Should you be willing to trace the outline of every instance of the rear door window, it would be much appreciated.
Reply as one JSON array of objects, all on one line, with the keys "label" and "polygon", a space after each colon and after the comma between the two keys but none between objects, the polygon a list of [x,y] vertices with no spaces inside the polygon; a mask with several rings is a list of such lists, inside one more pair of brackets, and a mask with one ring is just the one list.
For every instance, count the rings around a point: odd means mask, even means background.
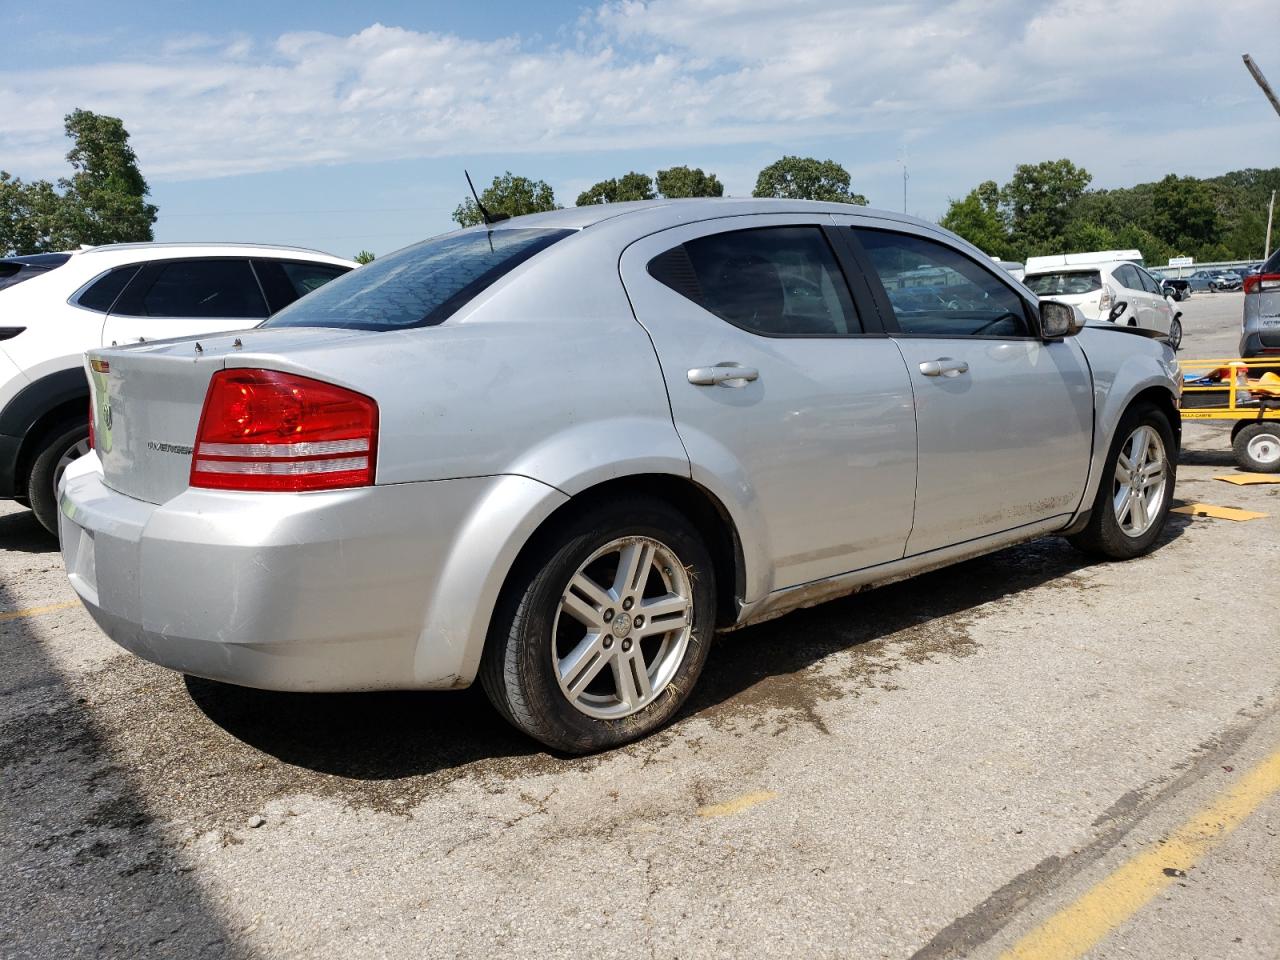
[{"label": "rear door window", "polygon": [[1143,290],[1141,281],[1138,275],[1138,271],[1130,264],[1123,264],[1114,269],[1113,274],[1119,283],[1127,289],[1138,290]]},{"label": "rear door window", "polygon": [[253,265],[273,313],[282,309],[334,279],[348,272],[351,268],[337,265],[300,261],[287,261],[267,259],[254,259]]},{"label": "rear door window", "polygon": [[533,256],[576,231],[521,228],[461,232],[427,240],[378,259],[327,284],[273,316],[266,326],[302,326],[378,330],[391,330],[440,324],[493,283]]},{"label": "rear door window", "polygon": [[1025,301],[1010,287],[965,254],[945,244],[916,235],[876,229],[852,229],[881,283],[902,334],[936,337],[1026,337],[1032,335]]},{"label": "rear door window", "polygon": [[692,239],[657,256],[647,264],[650,275],[726,322],[762,336],[842,336],[861,332],[845,277],[820,227],[803,225],[730,231]]},{"label": "rear door window", "polygon": [[264,319],[268,314],[265,299],[247,259],[225,259],[157,261],[145,267],[139,278],[117,302],[110,312],[117,315],[174,318]]}]

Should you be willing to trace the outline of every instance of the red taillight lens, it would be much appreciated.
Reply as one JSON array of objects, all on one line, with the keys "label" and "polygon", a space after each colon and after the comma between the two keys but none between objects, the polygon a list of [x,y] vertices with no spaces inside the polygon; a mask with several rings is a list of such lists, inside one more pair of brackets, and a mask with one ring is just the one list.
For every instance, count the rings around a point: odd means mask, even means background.
[{"label": "red taillight lens", "polygon": [[237,369],[217,372],[210,382],[196,438],[190,480],[193,487],[261,491],[309,491],[373,485],[378,421],[377,404],[367,396],[321,381],[271,370]]},{"label": "red taillight lens", "polygon": [[1257,274],[1244,277],[1243,285],[1245,295],[1280,290],[1280,274]]}]

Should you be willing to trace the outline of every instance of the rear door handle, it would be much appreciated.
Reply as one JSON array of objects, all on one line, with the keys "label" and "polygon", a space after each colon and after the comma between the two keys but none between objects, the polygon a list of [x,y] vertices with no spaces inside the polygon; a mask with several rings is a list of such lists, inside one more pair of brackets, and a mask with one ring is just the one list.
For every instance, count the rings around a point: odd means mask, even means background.
[{"label": "rear door handle", "polygon": [[969,366],[966,361],[945,357],[934,360],[921,362],[918,368],[923,375],[931,377],[945,376],[950,378],[968,372]]},{"label": "rear door handle", "polygon": [[756,369],[743,366],[734,362],[722,362],[712,366],[691,368],[687,372],[687,377],[690,384],[708,386],[719,385],[734,388],[743,387],[747,383],[758,379],[759,373]]}]

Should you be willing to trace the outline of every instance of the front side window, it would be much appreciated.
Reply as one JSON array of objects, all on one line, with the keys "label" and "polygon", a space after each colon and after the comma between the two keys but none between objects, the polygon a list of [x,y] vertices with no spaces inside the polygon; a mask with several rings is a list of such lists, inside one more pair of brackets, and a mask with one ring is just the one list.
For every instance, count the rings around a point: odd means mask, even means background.
[{"label": "front side window", "polygon": [[1031,335],[1024,302],[1020,296],[968,256],[944,244],[913,235],[873,229],[853,228],[882,284],[902,333],[941,337],[974,336],[1003,337],[1023,337]]},{"label": "front side window", "polygon": [[576,231],[521,228],[456,233],[427,240],[375,260],[330,282],[273,316],[265,326],[297,326],[379,330],[401,329],[439,324],[515,267]]},{"label": "front side window", "polygon": [[1101,290],[1102,283],[1099,271],[1095,270],[1083,271],[1060,271],[1030,275],[1024,278],[1024,284],[1033,292],[1042,297],[1082,295]]},{"label": "front side window", "polygon": [[728,323],[765,336],[839,336],[861,332],[844,276],[821,229],[814,226],[789,226],[739,230],[695,238],[653,258],[647,268],[653,277]]}]

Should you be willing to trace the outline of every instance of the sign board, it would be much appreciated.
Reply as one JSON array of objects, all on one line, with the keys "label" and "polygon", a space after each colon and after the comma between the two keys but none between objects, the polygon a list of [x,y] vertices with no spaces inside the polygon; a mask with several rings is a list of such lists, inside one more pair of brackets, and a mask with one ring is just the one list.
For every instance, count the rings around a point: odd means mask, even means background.
[{"label": "sign board", "polygon": [[1179,268],[1184,267],[1191,267],[1194,263],[1194,258],[1188,256],[1184,257],[1172,257],[1168,259],[1168,267],[1175,267]]}]

